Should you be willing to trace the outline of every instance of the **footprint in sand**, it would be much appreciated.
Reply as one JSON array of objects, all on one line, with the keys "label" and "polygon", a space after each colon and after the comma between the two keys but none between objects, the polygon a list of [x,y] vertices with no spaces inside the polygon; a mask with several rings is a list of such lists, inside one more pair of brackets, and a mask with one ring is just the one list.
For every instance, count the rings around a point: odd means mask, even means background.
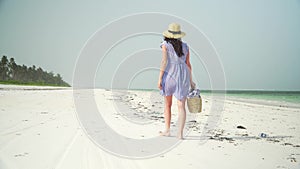
[{"label": "footprint in sand", "polygon": [[26,152],[25,152],[21,154],[17,154],[13,156],[15,157],[24,157],[30,154]]}]

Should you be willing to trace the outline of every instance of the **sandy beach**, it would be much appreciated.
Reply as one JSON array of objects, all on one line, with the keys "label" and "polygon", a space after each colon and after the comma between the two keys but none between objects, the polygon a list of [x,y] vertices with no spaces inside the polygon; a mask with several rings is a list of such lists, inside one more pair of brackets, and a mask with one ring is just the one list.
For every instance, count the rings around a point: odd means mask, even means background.
[{"label": "sandy beach", "polygon": [[[281,168],[300,168],[300,110],[299,105],[276,101],[260,100],[231,97],[225,97],[223,109],[214,109],[213,104],[219,102],[218,98],[208,94],[203,94],[203,112],[196,114],[187,113],[186,134],[184,141],[177,141],[176,136],[177,107],[174,99],[172,118],[172,128],[170,140],[178,143],[169,150],[152,157],[139,159],[125,158],[115,155],[104,150],[91,139],[81,122],[74,97],[85,98],[84,93],[92,93],[99,111],[104,120],[110,128],[120,135],[137,140],[149,139],[158,137],[158,131],[164,129],[163,116],[163,99],[158,92],[148,91],[114,91],[102,89],[91,89],[81,90],[77,96],[71,88],[43,87],[0,85],[0,169],[92,169],[97,168],[118,169],[122,168],[139,169],[168,168],[177,169],[188,168],[197,169],[201,168],[210,169],[232,169],[245,168],[249,169],[260,168],[266,169]],[[210,119],[215,119],[214,127],[209,125]],[[261,137],[261,133],[265,133],[267,137]],[[126,111],[121,110],[126,107]]]}]

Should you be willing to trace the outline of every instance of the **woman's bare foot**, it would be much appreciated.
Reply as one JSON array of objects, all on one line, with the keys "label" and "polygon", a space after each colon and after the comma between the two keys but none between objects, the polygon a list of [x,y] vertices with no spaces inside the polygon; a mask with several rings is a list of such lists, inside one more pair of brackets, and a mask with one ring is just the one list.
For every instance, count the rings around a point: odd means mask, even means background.
[{"label": "woman's bare foot", "polygon": [[183,140],[184,139],[182,133],[178,133],[177,136],[178,139]]},{"label": "woman's bare foot", "polygon": [[171,131],[167,130],[163,132],[161,131],[159,131],[160,136],[165,136],[169,137],[170,136],[170,132]]},{"label": "woman's bare foot", "polygon": [[183,137],[178,135],[177,138],[181,140],[185,139]]}]

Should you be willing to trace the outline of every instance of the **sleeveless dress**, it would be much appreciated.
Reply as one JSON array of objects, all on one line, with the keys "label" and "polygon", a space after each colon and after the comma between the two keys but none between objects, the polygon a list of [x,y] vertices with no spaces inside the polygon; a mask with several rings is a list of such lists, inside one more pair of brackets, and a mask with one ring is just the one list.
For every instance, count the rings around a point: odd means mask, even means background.
[{"label": "sleeveless dress", "polygon": [[171,43],[166,42],[168,41],[163,41],[160,46],[161,48],[164,44],[167,50],[167,64],[162,79],[162,90],[160,91],[161,95],[166,96],[174,95],[175,96],[177,100],[181,100],[187,97],[188,93],[189,93],[190,81],[190,73],[186,63],[186,59],[188,52],[188,46],[186,43],[182,42],[182,47],[184,55],[180,57],[178,57]]}]

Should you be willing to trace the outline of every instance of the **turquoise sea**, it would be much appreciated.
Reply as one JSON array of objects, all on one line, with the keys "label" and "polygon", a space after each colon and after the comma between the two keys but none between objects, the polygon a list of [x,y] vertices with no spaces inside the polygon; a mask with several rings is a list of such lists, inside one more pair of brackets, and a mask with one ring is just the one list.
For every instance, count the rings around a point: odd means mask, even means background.
[{"label": "turquoise sea", "polygon": [[[256,99],[274,101],[280,101],[287,102],[295,104],[299,104],[300,107],[300,91],[280,91],[260,90],[228,90],[224,91],[216,90],[201,90],[201,93],[204,95],[217,94],[226,94],[226,96],[230,97],[234,97],[246,99]],[[156,92],[160,92],[156,89],[130,89],[132,90],[151,91]]]},{"label": "turquoise sea", "polygon": [[280,101],[288,102],[293,103],[299,103],[300,105],[300,91],[276,91],[256,90],[235,90],[219,91],[203,90],[202,93],[205,94],[213,93],[217,93],[221,94],[222,93],[226,93],[226,96],[233,97],[237,97],[247,99],[259,99],[263,100]]}]

